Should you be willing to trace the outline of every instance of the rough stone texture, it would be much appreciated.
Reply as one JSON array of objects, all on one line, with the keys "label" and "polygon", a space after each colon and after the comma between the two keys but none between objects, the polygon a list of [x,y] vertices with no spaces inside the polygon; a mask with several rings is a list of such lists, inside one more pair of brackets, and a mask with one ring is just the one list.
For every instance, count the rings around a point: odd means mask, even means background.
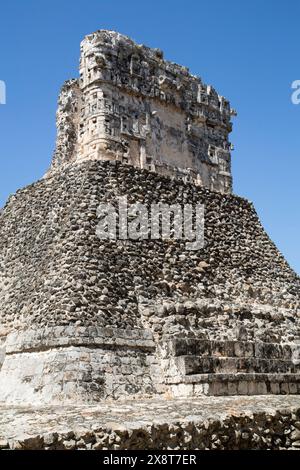
[{"label": "rough stone texture", "polygon": [[[13,403],[44,403],[98,401],[106,397],[122,398],[124,394],[172,394],[176,396],[283,393],[299,393],[299,280],[263,230],[252,205],[247,201],[234,195],[225,195],[116,162],[88,161],[73,165],[20,191],[11,198],[1,214],[0,282],[2,293],[0,300],[2,349],[4,362],[0,374],[0,400]],[[205,247],[197,251],[186,251],[185,240],[100,240],[96,234],[98,204],[103,201],[115,204],[117,196],[128,196],[128,203],[141,202],[149,205],[153,202],[205,204]],[[128,344],[129,336],[134,334],[132,344]],[[144,339],[152,345],[144,348]]]},{"label": "rough stone texture", "polygon": [[[3,294],[0,300],[2,328],[12,329],[32,325],[66,325],[78,321],[87,325],[126,327],[142,327],[149,324],[158,335],[167,320],[169,329],[173,320],[189,329],[196,328],[202,332],[207,332],[220,339],[243,337],[277,342],[296,339],[299,335],[299,279],[264,232],[251,203],[239,197],[223,195],[156,175],[147,171],[116,163],[106,162],[84,162],[18,191],[8,202],[1,214],[1,286]],[[197,251],[186,251],[184,240],[99,240],[96,234],[98,206],[100,202],[116,203],[116,198],[127,194],[129,204],[138,201],[148,204],[161,201],[168,203],[203,203],[205,208],[205,247]],[[193,318],[196,325],[188,322]],[[235,330],[239,325],[243,331]]]},{"label": "rough stone texture", "polygon": [[[57,118],[57,143],[52,165],[45,178],[19,191],[11,197],[0,214],[0,396],[1,408],[0,429],[0,448],[189,449],[217,449],[258,448],[275,449],[300,448],[300,280],[264,231],[251,203],[232,194],[228,134],[231,129],[229,103],[182,67],[163,60],[161,52],[137,45],[117,33],[101,31],[85,38],[82,44],[80,79],[67,81],[60,94]],[[192,251],[186,250],[186,240],[173,237],[169,239],[103,240],[97,236],[99,203],[109,203],[116,207],[120,196],[126,196],[129,204],[142,203],[150,208],[152,203],[203,205],[205,212],[205,239],[203,248]]]},{"label": "rough stone texture", "polygon": [[78,403],[93,402],[98,402],[109,397],[116,398],[127,394],[132,395],[138,393],[145,395],[153,395],[156,391],[153,385],[153,378],[150,371],[155,361],[153,354],[155,350],[155,345],[151,333],[144,330],[125,330],[109,328],[68,326],[66,327],[48,327],[44,329],[27,329],[9,334],[5,346],[6,358],[1,371],[1,380],[4,385],[1,392],[1,400],[7,403],[51,403],[74,402]]},{"label": "rough stone texture", "polygon": [[259,397],[220,397],[199,398],[191,400],[152,400],[116,402],[107,402],[97,406],[17,407],[12,408],[1,406],[0,431],[0,447],[15,449],[113,449],[117,450],[128,449],[139,449],[198,450],[277,449],[300,450],[300,398],[295,396],[283,397]]},{"label": "rough stone texture", "polygon": [[213,87],[205,85],[199,78],[190,74],[187,68],[163,60],[162,51],[135,44],[131,39],[118,33],[101,30],[86,37],[81,44],[80,79],[66,82],[61,91],[57,115],[57,126],[58,130],[57,143],[51,170],[59,169],[70,161],[86,159],[115,160],[163,174],[177,177],[222,192],[231,192],[232,183],[231,170],[230,143],[227,138],[231,128],[230,116],[235,113],[230,109],[229,102],[218,94]]}]

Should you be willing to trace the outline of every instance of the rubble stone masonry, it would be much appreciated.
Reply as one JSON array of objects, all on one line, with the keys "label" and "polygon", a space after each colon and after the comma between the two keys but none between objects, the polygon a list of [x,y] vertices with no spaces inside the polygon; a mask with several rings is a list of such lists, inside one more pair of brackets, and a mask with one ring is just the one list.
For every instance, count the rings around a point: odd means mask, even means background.
[{"label": "rubble stone masonry", "polygon": [[[108,31],[99,31],[86,37],[81,45],[80,77],[64,83],[58,102],[56,148],[51,166],[45,177],[11,196],[0,214],[0,436],[0,448],[169,448],[173,449],[300,448],[300,280],[263,229],[252,203],[232,193],[229,136],[232,111],[227,101],[185,68],[164,60],[161,51],[137,45],[127,37]],[[101,239],[97,233],[100,204],[107,203],[116,208],[120,197],[126,197],[129,204],[141,203],[149,209],[152,204],[204,206],[204,245],[193,250],[186,249],[186,240],[179,237],[132,239]]]}]

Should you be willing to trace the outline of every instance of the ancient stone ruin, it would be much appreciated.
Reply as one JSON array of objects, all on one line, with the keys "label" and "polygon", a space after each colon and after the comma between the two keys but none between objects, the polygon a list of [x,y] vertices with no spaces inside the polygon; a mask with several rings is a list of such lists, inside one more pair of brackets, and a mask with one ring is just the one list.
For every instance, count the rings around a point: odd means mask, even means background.
[{"label": "ancient stone ruin", "polygon": [[[1,346],[0,401],[5,404],[15,405],[96,404],[108,399],[186,398],[198,400],[206,396],[267,395],[300,394],[300,280],[262,228],[252,203],[232,193],[229,133],[231,129],[230,117],[233,113],[227,100],[181,66],[165,61],[161,51],[140,46],[121,34],[108,31],[99,31],[86,37],[81,45],[80,78],[65,82],[60,95],[57,116],[57,143],[51,167],[44,178],[12,195],[1,213],[0,236],[0,334]],[[184,239],[100,240],[97,233],[99,203],[116,204],[117,198],[125,195],[130,203],[203,204],[205,211],[205,244],[200,250],[186,251]]]},{"label": "ancient stone ruin", "polygon": [[230,145],[228,138],[231,128],[230,116],[235,112],[230,109],[229,102],[215,91],[213,87],[207,86],[197,77],[190,74],[187,68],[163,60],[163,51],[138,45],[125,36],[107,31],[100,31],[86,37],[81,44],[80,78],[66,82],[61,91],[57,116],[57,145],[51,169],[56,169],[72,161],[95,160],[113,160],[168,176],[174,176],[188,182],[226,193],[231,193]]}]

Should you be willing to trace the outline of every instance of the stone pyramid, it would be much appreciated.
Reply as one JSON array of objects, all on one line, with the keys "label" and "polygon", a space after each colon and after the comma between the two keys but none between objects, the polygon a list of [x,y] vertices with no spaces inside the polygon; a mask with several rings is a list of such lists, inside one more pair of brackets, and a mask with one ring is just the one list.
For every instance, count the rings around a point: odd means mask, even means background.
[{"label": "stone pyramid", "polygon": [[[62,88],[57,115],[58,138],[51,167],[43,179],[19,191],[9,199],[0,216],[0,337],[1,343],[0,402],[11,404],[95,403],[102,400],[141,396],[187,397],[209,395],[300,394],[300,280],[265,232],[251,203],[233,194],[230,161],[231,110],[228,101],[184,68],[164,60],[161,51],[137,45],[127,37],[108,31],[99,31],[84,38],[81,47],[80,78],[68,81]],[[141,204],[148,209],[154,204],[204,207],[204,244],[199,249],[187,250],[186,240],[173,233],[169,238],[100,238],[97,230],[100,221],[99,206],[105,204],[117,211],[119,198],[126,198],[128,205]],[[120,233],[120,214],[116,226]]]}]

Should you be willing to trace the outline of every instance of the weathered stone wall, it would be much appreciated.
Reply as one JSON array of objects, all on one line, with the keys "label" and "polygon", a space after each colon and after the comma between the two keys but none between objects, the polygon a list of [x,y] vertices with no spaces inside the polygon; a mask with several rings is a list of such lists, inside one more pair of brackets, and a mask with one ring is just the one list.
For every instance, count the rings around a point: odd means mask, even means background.
[{"label": "weathered stone wall", "polygon": [[199,78],[190,74],[187,68],[163,60],[162,51],[138,45],[124,35],[109,31],[99,31],[84,38],[81,44],[80,79],[67,82],[64,86],[60,95],[57,116],[58,138],[52,169],[67,163],[71,160],[94,159],[119,161],[166,175],[178,177],[211,189],[227,193],[232,191],[230,145],[228,135],[231,130],[231,113],[229,102],[218,94],[213,87],[205,85]]},{"label": "weathered stone wall", "polygon": [[66,82],[63,86],[60,93],[58,103],[58,107],[56,115],[56,122],[57,130],[56,147],[52,162],[52,168],[55,169],[71,161],[77,149],[78,129],[80,116],[79,114],[79,110],[81,103],[81,91],[79,87],[78,80],[74,79]]},{"label": "weathered stone wall", "polygon": [[[172,318],[186,329],[190,317],[195,319],[189,324],[210,335],[233,339],[241,334],[255,336],[262,340],[269,335],[272,341],[297,338],[299,334],[299,280],[264,231],[251,204],[244,199],[234,196],[226,196],[128,166],[109,162],[87,162],[40,181],[16,193],[8,202],[1,214],[0,234],[1,238],[1,294],[0,302],[2,331],[31,325],[57,326],[75,323],[87,325],[126,327],[144,327],[146,322],[158,334],[164,331],[164,323],[169,329]],[[197,251],[186,251],[185,240],[99,240],[96,234],[98,204],[105,201],[115,203],[117,196],[128,195],[128,203],[139,201],[148,204],[161,201],[168,203],[203,203],[205,207],[205,247]],[[239,325],[245,329],[247,333],[234,330]]]},{"label": "weathered stone wall", "polygon": [[155,372],[153,368],[157,369],[157,360],[154,355],[155,347],[151,332],[137,329],[129,330],[106,328],[70,326],[35,328],[20,330],[8,335],[5,345],[5,359],[1,372],[1,380],[3,385],[0,389],[0,402],[19,404],[29,403],[42,404],[80,403],[98,402],[107,398],[114,399],[129,395],[153,395],[158,393],[159,389],[155,388]]},{"label": "weathered stone wall", "polygon": [[[116,162],[89,161],[66,167],[64,172],[58,172],[20,191],[11,197],[0,216],[1,356],[4,361],[0,374],[0,399],[7,402],[34,401],[98,401],[106,397],[119,398],[126,394],[169,393],[176,396],[207,394],[299,393],[299,359],[300,349],[299,280],[263,230],[252,205],[244,199],[211,191]],[[153,240],[100,240],[96,233],[98,221],[97,210],[100,202],[117,203],[116,197],[126,195],[129,203],[142,202],[148,205],[154,202],[203,204],[205,208],[205,246],[199,250],[187,251],[185,239]],[[115,329],[111,345],[109,329],[105,341],[99,339],[98,328]],[[135,339],[129,348],[121,330],[131,331]],[[146,337],[153,344],[148,350],[140,346]],[[180,339],[179,349],[173,341]],[[83,331],[78,344],[74,341]]]}]

